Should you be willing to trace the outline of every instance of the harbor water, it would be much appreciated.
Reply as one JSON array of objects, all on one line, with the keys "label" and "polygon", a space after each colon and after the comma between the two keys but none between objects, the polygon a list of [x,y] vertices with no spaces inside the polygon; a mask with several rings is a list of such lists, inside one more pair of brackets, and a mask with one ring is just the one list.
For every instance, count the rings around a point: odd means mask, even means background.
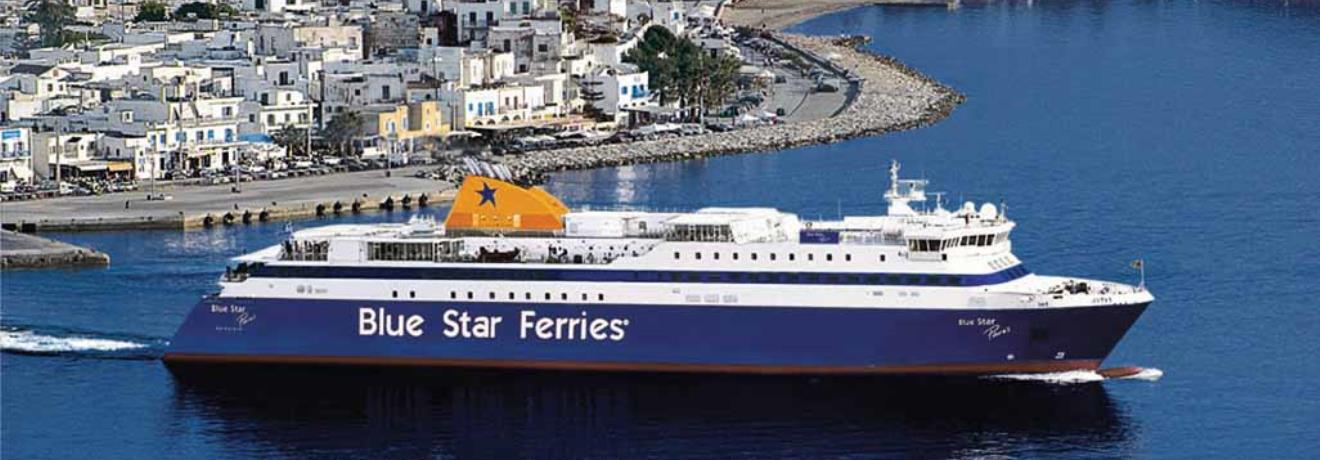
[{"label": "harbor water", "polygon": [[[157,358],[196,298],[213,290],[228,257],[280,241],[283,223],[191,232],[149,231],[46,235],[109,253],[114,264],[103,269],[4,272],[1,279],[0,457],[31,459],[83,457],[114,458],[743,458],[1042,457],[1308,458],[1320,447],[1320,339],[1314,338],[1320,317],[1320,101],[1320,6],[1282,2],[1063,2],[964,4],[961,9],[872,7],[817,18],[793,29],[808,34],[864,33],[875,37],[872,46],[967,94],[967,102],[937,126],[894,135],[774,153],[555,174],[546,186],[572,206],[692,209],[703,206],[772,206],[813,218],[882,213],[888,161],[902,161],[905,175],[931,178],[951,208],[965,201],[1004,203],[1015,221],[1014,250],[1034,272],[1138,282],[1131,260],[1144,259],[1147,283],[1157,299],[1106,363],[1159,368],[1165,375],[1157,380],[1102,380],[1091,375],[1012,378],[867,379],[366,370],[326,372],[276,369],[172,375]],[[297,228],[328,223],[406,221],[410,214],[395,212],[295,223]]]}]

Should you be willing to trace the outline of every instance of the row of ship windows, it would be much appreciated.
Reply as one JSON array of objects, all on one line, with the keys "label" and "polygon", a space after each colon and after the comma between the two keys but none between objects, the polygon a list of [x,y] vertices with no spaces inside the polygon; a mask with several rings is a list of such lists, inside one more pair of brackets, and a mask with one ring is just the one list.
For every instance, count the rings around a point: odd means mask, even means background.
[{"label": "row of ship windows", "polygon": [[[472,291],[466,291],[465,296],[466,300],[474,300],[478,296]],[[460,298],[459,291],[450,291],[449,298],[456,300]],[[564,301],[569,301],[569,294],[562,291],[559,295],[559,300]],[[554,297],[552,293],[548,292],[543,292],[544,301],[551,301]],[[487,296],[488,300],[497,300],[497,294],[493,291],[488,291]],[[507,293],[507,300],[518,300],[515,292],[511,291]],[[534,295],[530,292],[524,292],[523,295],[524,300],[532,300]],[[590,301],[590,296],[586,293],[581,293],[581,301]],[[603,293],[599,293],[595,295],[597,301],[604,301],[605,297]],[[396,299],[400,297],[400,291],[394,289],[391,296]],[[408,298],[412,299],[416,299],[416,291],[408,291]]]},{"label": "row of ship windows", "polygon": [[[786,257],[788,261],[797,261],[797,253],[787,253]],[[690,255],[696,260],[703,260],[703,252],[695,252]],[[768,260],[773,261],[778,260],[778,253],[767,253]],[[760,254],[753,252],[748,254],[749,260],[757,261]],[[824,255],[824,260],[828,262],[834,261],[834,254],[828,253]],[[712,260],[721,260],[721,253],[717,252],[710,253]],[[815,261],[815,253],[806,253],[806,261]],[[734,252],[730,254],[732,260],[740,260],[740,253]],[[851,254],[844,254],[843,260],[849,263],[853,259]],[[673,254],[675,260],[680,260],[682,256],[681,252],[675,251]],[[883,254],[879,255],[879,262],[886,262],[886,255]]]}]

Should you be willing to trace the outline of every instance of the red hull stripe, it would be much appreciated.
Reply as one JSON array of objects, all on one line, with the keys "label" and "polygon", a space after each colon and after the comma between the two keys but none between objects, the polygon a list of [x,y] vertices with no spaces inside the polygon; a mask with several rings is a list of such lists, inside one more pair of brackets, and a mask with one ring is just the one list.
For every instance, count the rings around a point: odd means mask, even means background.
[{"label": "red hull stripe", "polygon": [[1066,360],[987,363],[964,363],[876,366],[813,366],[791,365],[722,365],[700,364],[549,361],[404,358],[255,355],[224,355],[169,353],[162,358],[168,363],[301,364],[382,366],[421,366],[475,368],[628,372],[669,372],[684,373],[845,375],[888,374],[980,374],[1056,372],[1076,370],[1096,370],[1100,364],[1100,360]]}]

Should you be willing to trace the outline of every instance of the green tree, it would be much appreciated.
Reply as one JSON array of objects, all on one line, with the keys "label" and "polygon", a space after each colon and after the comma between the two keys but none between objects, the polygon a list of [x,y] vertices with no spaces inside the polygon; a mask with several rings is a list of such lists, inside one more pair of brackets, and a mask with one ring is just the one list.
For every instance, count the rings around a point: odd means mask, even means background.
[{"label": "green tree", "polygon": [[164,21],[168,19],[168,8],[166,4],[160,1],[154,0],[149,0],[139,5],[138,12],[134,19],[136,22],[155,21]]},{"label": "green tree", "polygon": [[177,20],[218,19],[224,16],[234,16],[237,12],[233,7],[226,4],[218,4],[199,2],[193,2],[182,5],[176,9],[171,17]]},{"label": "green tree", "polygon": [[298,128],[292,125],[285,125],[272,136],[276,144],[285,148],[289,155],[293,157],[306,157],[310,156],[307,144],[307,138],[308,134],[307,129],[302,128]]},{"label": "green tree", "polygon": [[738,75],[741,64],[737,59],[723,54],[711,56],[690,40],[676,36],[663,27],[650,27],[638,45],[625,56],[626,61],[637,65],[639,69],[648,72],[649,86],[661,103],[677,102],[686,107],[698,107],[702,113],[708,107],[721,105],[736,92]]},{"label": "green tree", "polygon": [[44,47],[57,47],[63,45],[75,37],[64,28],[75,23],[75,9],[65,2],[57,0],[28,0],[24,6],[26,12],[23,17],[25,21],[36,24],[40,27],[39,46]]},{"label": "green tree", "polygon": [[351,142],[361,134],[363,121],[361,116],[356,110],[337,114],[325,127],[321,136],[342,156],[351,153]]}]

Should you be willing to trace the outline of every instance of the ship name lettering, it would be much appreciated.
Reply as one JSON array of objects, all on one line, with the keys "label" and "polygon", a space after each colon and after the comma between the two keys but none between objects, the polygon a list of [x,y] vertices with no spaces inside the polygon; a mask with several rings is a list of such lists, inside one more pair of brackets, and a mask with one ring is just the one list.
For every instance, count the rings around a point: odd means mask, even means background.
[{"label": "ship name lettering", "polygon": [[477,315],[469,316],[468,311],[446,310],[442,318],[446,328],[441,332],[447,337],[451,338],[460,337],[467,338],[496,339],[497,325],[504,319],[499,316],[483,316]]},{"label": "ship name lettering", "polygon": [[629,320],[617,318],[610,319],[602,318],[588,318],[586,312],[581,312],[580,317],[538,317],[535,310],[525,310],[520,313],[520,339],[526,339],[532,337],[543,340],[572,340],[621,341],[625,336]]},{"label": "ship name lettering", "polygon": [[423,334],[422,325],[425,319],[420,315],[390,314],[383,308],[376,309],[366,308],[359,308],[358,335],[363,336],[383,336],[400,337],[404,336],[419,337]]}]

